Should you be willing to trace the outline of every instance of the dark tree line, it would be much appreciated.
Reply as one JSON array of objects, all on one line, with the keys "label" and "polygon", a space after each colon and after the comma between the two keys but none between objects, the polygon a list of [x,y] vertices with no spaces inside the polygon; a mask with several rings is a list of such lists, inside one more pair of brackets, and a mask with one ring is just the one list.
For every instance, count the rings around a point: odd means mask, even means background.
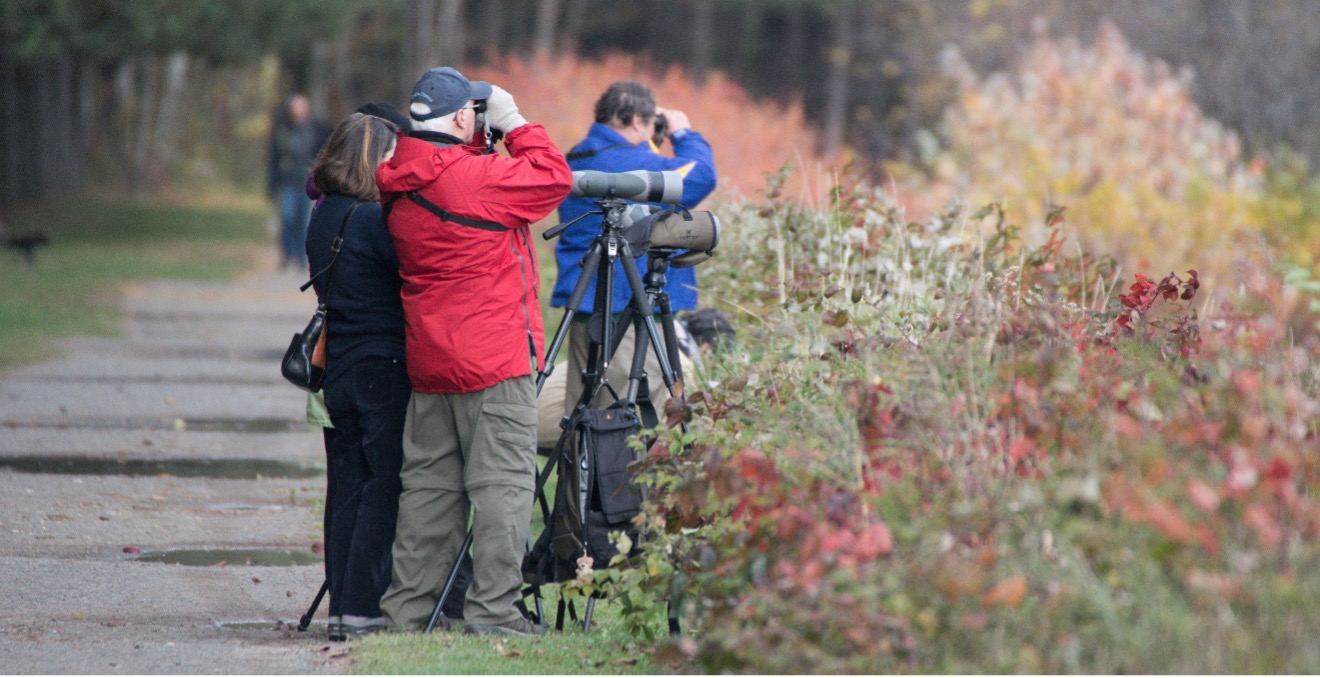
[{"label": "dark tree line", "polygon": [[1090,40],[1100,19],[1113,19],[1138,50],[1195,70],[1197,96],[1208,114],[1242,131],[1249,144],[1262,150],[1287,141],[1320,161],[1320,82],[1308,68],[1320,60],[1320,3],[1313,0],[856,0],[327,0],[7,0],[0,13],[0,203],[74,189],[93,160],[131,189],[166,183],[189,144],[211,143],[216,153],[233,153],[235,131],[267,111],[291,88],[309,92],[315,109],[333,120],[367,99],[402,102],[418,72],[442,63],[480,63],[502,53],[595,55],[618,50],[646,55],[655,65],[682,64],[699,81],[718,68],[758,97],[801,99],[826,151],[848,144],[866,158],[906,158],[920,129],[936,127],[941,108],[951,94],[939,73],[940,50],[955,44],[982,73],[1008,67],[1032,34],[1032,23],[1044,17],[1056,32]]}]

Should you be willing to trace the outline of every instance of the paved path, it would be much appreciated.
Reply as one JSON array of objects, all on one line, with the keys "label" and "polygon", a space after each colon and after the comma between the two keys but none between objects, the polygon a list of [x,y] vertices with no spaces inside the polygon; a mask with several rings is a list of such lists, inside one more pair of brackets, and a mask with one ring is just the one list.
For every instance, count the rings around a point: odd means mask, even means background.
[{"label": "paved path", "polygon": [[[325,643],[323,626],[302,634],[276,626],[300,617],[321,583],[321,564],[279,567],[230,562],[217,566],[190,566],[139,561],[139,556],[175,549],[285,549],[309,558],[320,538],[317,514],[324,491],[324,473],[307,473],[306,466],[324,467],[320,435],[303,423],[305,398],[278,375],[278,360],[290,337],[309,318],[315,299],[297,292],[297,274],[262,272],[228,285],[158,281],[131,288],[126,300],[127,319],[123,338],[67,340],[64,358],[0,373],[0,673],[335,673],[348,668],[342,646]],[[118,460],[76,473],[50,471],[49,463],[72,464],[87,460]],[[209,463],[204,472],[232,477],[190,477],[199,463]],[[260,622],[243,627],[225,626],[232,622]]]}]

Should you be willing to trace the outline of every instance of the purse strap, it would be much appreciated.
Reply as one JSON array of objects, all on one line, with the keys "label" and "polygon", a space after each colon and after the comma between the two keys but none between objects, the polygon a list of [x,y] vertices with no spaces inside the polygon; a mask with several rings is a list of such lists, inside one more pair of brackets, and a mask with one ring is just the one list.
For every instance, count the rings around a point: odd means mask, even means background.
[{"label": "purse strap", "polygon": [[355,201],[343,218],[337,236],[333,239],[331,244],[332,258],[325,268],[310,277],[307,282],[300,286],[300,291],[304,291],[313,284],[314,280],[324,274],[327,275],[326,284],[318,298],[318,306],[317,313],[324,315],[326,311],[326,305],[334,279],[334,268],[343,245],[343,237],[346,226],[362,201]]}]

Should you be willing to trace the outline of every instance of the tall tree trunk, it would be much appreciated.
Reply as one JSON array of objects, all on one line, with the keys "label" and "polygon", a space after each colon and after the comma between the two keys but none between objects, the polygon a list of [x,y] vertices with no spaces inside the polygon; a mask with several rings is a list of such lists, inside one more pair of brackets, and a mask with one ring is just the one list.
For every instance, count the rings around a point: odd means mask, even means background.
[{"label": "tall tree trunk", "polygon": [[484,0],[482,4],[480,41],[483,46],[482,58],[488,60],[503,52],[505,27],[507,19],[507,0]]},{"label": "tall tree trunk", "polygon": [[359,103],[353,89],[351,75],[350,34],[345,34],[331,42],[330,66],[332,86],[326,111],[331,121],[341,120]]},{"label": "tall tree trunk", "polygon": [[97,124],[98,111],[105,111],[101,88],[102,82],[97,67],[90,60],[84,60],[80,65],[78,79],[78,133],[84,152],[89,154],[100,148],[106,131],[103,124]]},{"label": "tall tree trunk", "polygon": [[751,89],[755,89],[755,82],[759,73],[755,67],[760,50],[761,38],[763,32],[764,6],[761,2],[744,2],[741,7],[737,58],[735,69],[737,77]]},{"label": "tall tree trunk", "polygon": [[163,164],[175,161],[180,154],[177,146],[179,131],[181,124],[181,101],[184,95],[190,63],[189,56],[184,52],[180,51],[169,55],[164,66],[164,85],[159,101],[158,111],[155,122],[155,131],[152,147],[154,151],[152,161],[154,171],[159,172],[164,169]]},{"label": "tall tree trunk", "polygon": [[418,62],[414,64],[414,70],[418,76],[427,69],[441,66],[438,45],[436,40],[437,0],[415,0],[417,7],[417,21],[415,25],[414,39],[417,45]]},{"label": "tall tree trunk", "polygon": [[534,53],[538,56],[549,56],[554,51],[557,25],[559,16],[560,0],[537,0],[537,8],[534,38]]},{"label": "tall tree trunk", "polygon": [[325,116],[328,110],[330,79],[330,46],[327,41],[318,39],[314,41],[311,47],[310,77],[307,93],[311,109],[314,116]]},{"label": "tall tree trunk", "polygon": [[833,155],[841,148],[846,130],[849,74],[851,68],[854,37],[853,24],[854,15],[852,1],[837,3],[834,8],[832,39],[828,55],[828,70],[825,109],[825,124],[822,142],[822,152],[827,156]]},{"label": "tall tree trunk", "polygon": [[153,119],[161,85],[162,75],[158,57],[154,54],[148,53],[139,61],[142,72],[141,83],[141,91],[136,95],[138,116],[129,131],[129,136],[132,140],[132,158],[130,169],[133,193],[140,194],[146,185],[147,175],[153,155],[152,141]]},{"label": "tall tree trunk", "polygon": [[20,165],[21,121],[19,115],[19,69],[11,62],[0,63],[0,125],[3,129],[3,145],[0,149],[0,161],[3,161],[3,176],[0,176],[0,204],[12,204],[17,202],[22,192],[20,188]]},{"label": "tall tree trunk", "polygon": [[561,32],[559,49],[560,53],[567,54],[575,52],[579,49],[582,30],[589,4],[588,0],[568,0],[564,13],[564,24]]},{"label": "tall tree trunk", "polygon": [[692,0],[691,30],[692,38],[692,51],[690,55],[689,68],[693,77],[699,85],[704,84],[712,63],[713,43],[713,9],[712,0]]},{"label": "tall tree trunk", "polygon": [[789,5],[785,12],[785,27],[784,50],[787,67],[784,73],[783,83],[790,91],[801,92],[804,87],[803,67],[806,57],[805,43],[806,25],[806,17],[801,4],[796,2]]},{"label": "tall tree trunk", "polygon": [[50,64],[43,63],[33,69],[37,75],[35,105],[33,109],[38,112],[34,120],[39,151],[36,155],[38,195],[49,195],[59,189],[58,167],[54,157],[58,142],[58,134],[53,114],[56,106],[54,80],[56,69]]},{"label": "tall tree trunk", "polygon": [[443,0],[438,16],[438,21],[436,33],[438,44],[438,63],[461,68],[466,50],[466,34],[464,22],[464,0]]},{"label": "tall tree trunk", "polygon": [[55,89],[56,107],[49,111],[56,121],[57,146],[53,150],[56,157],[57,170],[60,192],[76,192],[81,183],[81,169],[82,149],[77,136],[76,121],[77,111],[73,61],[69,55],[63,53],[56,62],[53,70],[56,77]]}]

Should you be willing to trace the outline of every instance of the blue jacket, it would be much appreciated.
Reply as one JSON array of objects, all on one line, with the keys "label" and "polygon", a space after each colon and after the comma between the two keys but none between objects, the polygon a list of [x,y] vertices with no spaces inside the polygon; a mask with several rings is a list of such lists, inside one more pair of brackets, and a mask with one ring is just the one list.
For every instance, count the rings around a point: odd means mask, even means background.
[{"label": "blue jacket", "polygon": [[[632,146],[618,132],[603,124],[595,123],[584,140],[572,151],[599,150],[596,155],[568,162],[572,170],[595,170],[607,172],[620,172],[637,170],[660,171],[679,171],[685,174],[682,205],[691,210],[714,190],[716,183],[714,160],[710,145],[701,134],[690,130],[671,137],[676,157],[671,158],[655,153],[648,141]],[[602,216],[591,215],[577,222],[559,237],[555,250],[558,267],[558,276],[551,299],[551,306],[565,307],[582,272],[581,261],[593,240],[601,232]],[[692,310],[697,308],[697,283],[694,268],[668,270],[666,287],[673,310]],[[595,209],[594,199],[569,197],[559,207],[559,217],[562,224]],[[622,312],[631,298],[631,288],[624,276],[621,263],[616,263],[613,312]],[[579,311],[592,312],[595,296],[595,283],[593,279]],[[647,256],[637,259],[639,272],[644,276],[647,269]]]}]

